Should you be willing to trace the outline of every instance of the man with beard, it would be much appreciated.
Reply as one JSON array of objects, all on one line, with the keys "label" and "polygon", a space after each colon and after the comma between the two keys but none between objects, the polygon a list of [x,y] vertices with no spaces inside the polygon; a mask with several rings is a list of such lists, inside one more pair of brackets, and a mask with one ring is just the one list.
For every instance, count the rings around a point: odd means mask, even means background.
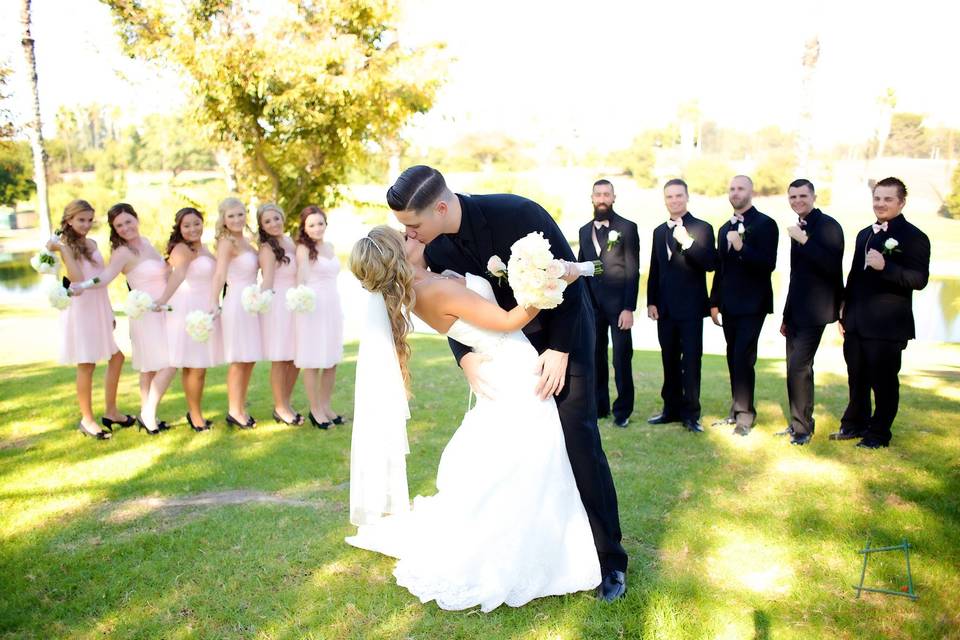
[{"label": "man with beard", "polygon": [[[877,221],[859,232],[845,290],[840,322],[844,337],[843,351],[848,371],[849,401],[838,432],[830,435],[831,440],[862,438],[857,446],[872,449],[887,447],[892,437],[891,427],[899,406],[899,375],[902,353],[909,340],[916,337],[912,305],[912,291],[924,289],[929,279],[930,242],[927,236],[902,215],[908,193],[905,184],[894,176],[876,182],[873,192],[873,209]],[[871,390],[874,396],[874,406],[871,414]]]},{"label": "man with beard", "polygon": [[595,277],[586,279],[596,323],[596,389],[598,417],[607,417],[611,411],[609,387],[607,335],[611,334],[613,346],[613,361],[617,397],[612,406],[614,425],[626,428],[634,406],[634,387],[632,375],[632,359],[633,351],[631,330],[633,325],[639,286],[639,237],[637,225],[614,212],[615,193],[611,181],[602,179],[595,182],[592,189],[593,219],[579,230],[579,261],[600,260],[603,266],[603,273]]},{"label": "man with beard", "polygon": [[731,387],[732,402],[728,417],[716,424],[735,424],[733,434],[743,436],[750,434],[756,419],[754,401],[757,346],[765,316],[773,312],[773,299],[771,275],[776,265],[778,227],[773,219],[760,212],[752,205],[753,183],[749,176],[737,175],[731,181],[728,194],[734,213],[730,220],[724,223],[717,236],[719,261],[710,296],[710,313],[714,324],[722,326],[727,345],[726,354]]},{"label": "man with beard", "polygon": [[664,185],[664,199],[670,218],[654,229],[647,293],[648,317],[656,321],[661,352],[664,378],[661,393],[663,404],[661,413],[648,419],[649,424],[662,424],[679,421],[690,431],[695,433],[703,431],[700,421],[701,364],[703,347],[703,318],[708,315],[706,272],[715,270],[717,261],[713,226],[693,216],[687,209],[689,199],[687,185],[682,179],[671,179]]},{"label": "man with beard", "polygon": [[843,291],[842,264],[844,241],[842,228],[836,220],[814,207],[816,196],[813,184],[807,179],[797,179],[788,186],[788,202],[798,217],[798,223],[787,228],[787,232],[791,239],[791,267],[789,287],[780,332],[786,339],[787,388],[790,411],[790,419],[788,427],[775,435],[790,435],[792,445],[806,445],[814,434],[814,359],[826,325],[837,320]]}]

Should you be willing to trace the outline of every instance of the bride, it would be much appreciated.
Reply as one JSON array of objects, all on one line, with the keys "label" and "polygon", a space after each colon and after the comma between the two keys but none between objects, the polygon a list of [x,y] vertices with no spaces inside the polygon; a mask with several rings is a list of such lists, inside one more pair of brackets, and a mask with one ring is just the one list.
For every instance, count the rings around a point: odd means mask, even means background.
[{"label": "bride", "polygon": [[[460,610],[479,605],[485,613],[505,603],[516,608],[538,597],[595,589],[602,577],[590,526],[572,474],[554,398],[540,400],[535,393],[537,353],[520,330],[538,311],[519,306],[507,312],[497,305],[490,285],[484,278],[469,274],[463,279],[440,276],[426,271],[422,244],[386,226],[375,227],[354,246],[350,259],[350,268],[384,313],[383,327],[393,344],[389,355],[397,372],[393,384],[384,384],[385,357],[375,367],[363,341],[357,368],[357,400],[351,468],[351,521],[360,525],[355,536],[347,538],[348,544],[398,558],[394,574],[398,583],[424,602],[435,600],[441,609]],[[378,412],[381,419],[405,419],[409,321],[403,309],[409,309],[437,331],[473,348],[484,357],[485,378],[494,382],[493,399],[479,398],[443,451],[438,471],[436,495],[416,498],[409,508],[403,454],[407,452],[405,435],[367,437],[364,443],[362,411]],[[364,495],[372,477],[382,482],[388,474],[389,498]],[[370,450],[379,451],[380,457],[365,455]]]}]

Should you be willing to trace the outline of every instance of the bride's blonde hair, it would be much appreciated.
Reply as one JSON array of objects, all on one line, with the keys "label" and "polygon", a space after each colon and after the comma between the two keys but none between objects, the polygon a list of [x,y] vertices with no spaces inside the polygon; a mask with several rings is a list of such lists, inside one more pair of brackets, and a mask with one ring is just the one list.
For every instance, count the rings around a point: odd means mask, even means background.
[{"label": "bride's blonde hair", "polygon": [[414,272],[405,255],[403,235],[384,224],[371,229],[367,235],[354,244],[349,260],[349,268],[366,290],[383,294],[401,370],[408,395],[410,394],[410,377],[408,365],[411,350],[406,338],[412,327],[410,312],[415,303]]}]

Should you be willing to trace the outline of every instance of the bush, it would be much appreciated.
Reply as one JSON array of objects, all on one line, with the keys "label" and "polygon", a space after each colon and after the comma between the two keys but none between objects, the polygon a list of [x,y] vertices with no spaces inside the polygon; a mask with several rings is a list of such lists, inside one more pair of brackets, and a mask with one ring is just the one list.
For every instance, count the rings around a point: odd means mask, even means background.
[{"label": "bush", "polygon": [[762,162],[758,164],[753,177],[754,181],[754,190],[756,194],[766,196],[786,193],[789,184],[793,179],[796,166],[796,158],[792,152],[775,152],[766,156]]},{"label": "bush", "polygon": [[730,180],[735,173],[734,169],[723,160],[713,156],[703,156],[690,160],[684,168],[683,177],[692,192],[708,196],[720,196],[727,192]]},{"label": "bush", "polygon": [[943,210],[948,218],[960,218],[960,164],[958,164],[952,175],[951,182],[951,191],[945,200]]}]

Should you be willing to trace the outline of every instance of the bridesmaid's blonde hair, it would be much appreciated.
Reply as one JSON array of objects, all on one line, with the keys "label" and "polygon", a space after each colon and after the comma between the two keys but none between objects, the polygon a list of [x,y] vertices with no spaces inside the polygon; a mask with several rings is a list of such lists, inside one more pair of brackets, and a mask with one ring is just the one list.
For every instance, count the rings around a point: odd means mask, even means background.
[{"label": "bridesmaid's blonde hair", "polygon": [[392,330],[393,337],[407,393],[410,394],[410,378],[408,363],[411,351],[406,338],[412,327],[410,312],[415,303],[414,272],[405,255],[403,235],[384,224],[372,229],[354,245],[349,260],[349,268],[366,290],[383,294]]},{"label": "bridesmaid's blonde hair", "polygon": [[229,197],[222,200],[218,206],[218,217],[215,226],[215,240],[218,241],[222,238],[228,238],[232,243],[236,244],[236,240],[227,228],[225,219],[228,212],[236,208],[242,208],[245,216],[244,229],[252,235],[252,231],[246,221],[247,211],[246,206],[243,201],[236,197]]}]

